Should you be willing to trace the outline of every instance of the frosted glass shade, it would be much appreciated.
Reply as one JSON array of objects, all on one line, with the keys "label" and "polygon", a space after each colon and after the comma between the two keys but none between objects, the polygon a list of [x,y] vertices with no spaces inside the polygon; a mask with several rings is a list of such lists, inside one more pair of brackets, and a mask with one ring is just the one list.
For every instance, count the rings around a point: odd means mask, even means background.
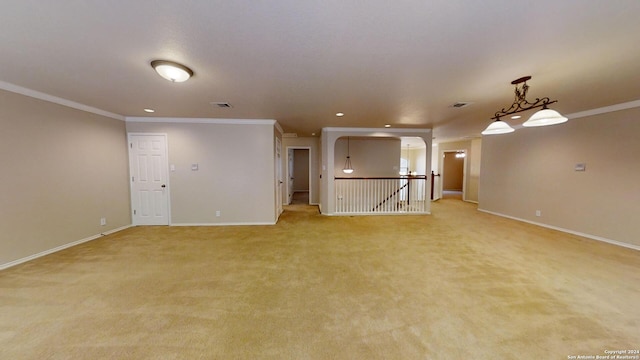
[{"label": "frosted glass shade", "polygon": [[544,126],[558,124],[566,122],[568,119],[556,111],[549,109],[543,108],[543,109],[533,114],[522,126],[527,127],[531,127]]},{"label": "frosted glass shade", "polygon": [[345,165],[342,171],[346,174],[350,174],[354,172],[354,170],[351,164],[350,157],[351,156],[347,156],[346,158]]},{"label": "frosted glass shade", "polygon": [[516,130],[514,130],[514,129],[505,122],[500,120],[497,120],[493,122],[480,134],[485,135],[490,135],[501,134],[510,133]]},{"label": "frosted glass shade", "polygon": [[176,63],[168,61],[160,60],[155,60],[151,62],[151,65],[159,75],[168,80],[174,82],[183,82],[189,79],[193,75],[193,71],[187,67],[183,65]]}]

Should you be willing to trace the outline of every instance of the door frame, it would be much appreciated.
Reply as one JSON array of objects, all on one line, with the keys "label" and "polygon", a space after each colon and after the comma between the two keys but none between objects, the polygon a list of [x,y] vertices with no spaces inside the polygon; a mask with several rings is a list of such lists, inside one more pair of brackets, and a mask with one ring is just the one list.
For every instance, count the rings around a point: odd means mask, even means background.
[{"label": "door frame", "polygon": [[129,161],[128,171],[130,198],[130,208],[131,222],[134,227],[140,225],[135,222],[135,218],[133,212],[134,199],[133,184],[131,180],[132,176],[131,171],[131,136],[160,136],[164,138],[165,146],[165,152],[164,156],[166,161],[164,165],[165,166],[166,180],[166,194],[167,216],[167,225],[172,225],[171,208],[171,195],[170,174],[168,150],[168,137],[167,133],[132,132],[128,132],[127,135],[128,163]]},{"label": "door frame", "polygon": [[286,169],[287,174],[286,178],[287,180],[286,187],[286,193],[287,205],[290,205],[289,199],[290,199],[289,195],[291,195],[291,200],[293,195],[294,194],[289,194],[289,183],[291,175],[289,172],[289,166],[288,168],[289,160],[289,150],[308,150],[308,169],[309,175],[308,173],[309,191],[309,203],[307,204],[312,204],[313,195],[312,188],[313,190],[312,183],[312,169],[311,146],[297,146],[293,145],[286,147],[286,152],[287,156],[285,164],[287,164]]},{"label": "door frame", "polygon": [[445,153],[451,153],[464,152],[465,156],[463,162],[463,169],[462,192],[462,201],[466,201],[467,171],[467,163],[469,154],[469,150],[465,148],[453,150],[449,149],[440,151],[439,168],[440,179],[439,184],[440,196],[443,197],[443,188],[444,180],[445,176],[444,171]]},{"label": "door frame", "polygon": [[283,199],[282,201],[283,193],[282,188],[284,183],[282,180],[283,171],[282,170],[282,139],[276,136],[275,139],[275,150],[274,148],[275,156],[274,162],[275,164],[275,183],[276,187],[275,192],[276,201],[275,206],[275,222],[277,222],[280,216],[284,211],[283,206]]}]

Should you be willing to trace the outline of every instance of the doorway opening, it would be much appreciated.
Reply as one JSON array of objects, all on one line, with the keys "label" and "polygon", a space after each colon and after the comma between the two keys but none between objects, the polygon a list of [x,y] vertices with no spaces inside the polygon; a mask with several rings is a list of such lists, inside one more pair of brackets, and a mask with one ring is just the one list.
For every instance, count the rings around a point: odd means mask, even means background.
[{"label": "doorway opening", "polygon": [[300,204],[309,205],[312,197],[310,184],[311,174],[311,147],[294,147],[287,147],[287,204],[291,205],[296,204]]},{"label": "doorway opening", "polygon": [[442,196],[443,199],[452,199],[465,200],[465,195],[466,173],[465,171],[466,165],[467,155],[465,150],[456,150],[452,151],[443,151],[442,178],[441,176]]}]

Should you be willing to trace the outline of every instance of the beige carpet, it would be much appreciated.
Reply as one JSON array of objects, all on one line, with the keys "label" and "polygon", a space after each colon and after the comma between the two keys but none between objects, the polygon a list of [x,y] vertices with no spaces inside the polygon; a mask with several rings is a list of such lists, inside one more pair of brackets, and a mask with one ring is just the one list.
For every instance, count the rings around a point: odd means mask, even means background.
[{"label": "beige carpet", "polygon": [[481,213],[472,205],[447,199],[434,203],[431,216],[322,217],[313,206],[288,206],[277,226],[193,227],[143,227],[133,228],[0,272],[0,359],[566,359],[572,355],[603,355],[605,350],[639,348],[640,339],[640,252],[634,251]]}]

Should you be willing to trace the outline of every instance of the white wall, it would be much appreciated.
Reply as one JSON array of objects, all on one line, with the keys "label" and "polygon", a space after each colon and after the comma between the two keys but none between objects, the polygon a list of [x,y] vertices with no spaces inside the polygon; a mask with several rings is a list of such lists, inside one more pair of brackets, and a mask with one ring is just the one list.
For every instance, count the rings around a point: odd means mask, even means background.
[{"label": "white wall", "polygon": [[[124,122],[6,91],[0,90],[0,163],[2,167],[0,174],[0,269],[44,253],[90,239],[131,224],[129,198],[127,143]],[[99,220],[106,217],[107,225],[102,227]]]},{"label": "white wall", "polygon": [[[564,124],[538,128],[520,129],[510,134],[483,137],[482,175],[480,179],[480,209],[609,240],[640,246],[640,160],[640,108],[569,120]],[[586,163],[586,172],[573,171],[576,163]],[[536,216],[536,210],[541,210],[541,216]]]},{"label": "white wall", "polygon": [[[169,163],[175,165],[175,171],[170,173],[169,187],[171,208],[171,225],[198,224],[267,224],[274,223],[275,215],[275,192],[274,121],[267,121],[260,123],[217,123],[212,118],[211,123],[184,123],[190,119],[175,119],[175,122],[127,122],[127,133],[167,133],[168,139]],[[198,163],[199,171],[192,171],[190,167],[193,163]],[[220,217],[216,216],[216,211],[220,211]]]}]

